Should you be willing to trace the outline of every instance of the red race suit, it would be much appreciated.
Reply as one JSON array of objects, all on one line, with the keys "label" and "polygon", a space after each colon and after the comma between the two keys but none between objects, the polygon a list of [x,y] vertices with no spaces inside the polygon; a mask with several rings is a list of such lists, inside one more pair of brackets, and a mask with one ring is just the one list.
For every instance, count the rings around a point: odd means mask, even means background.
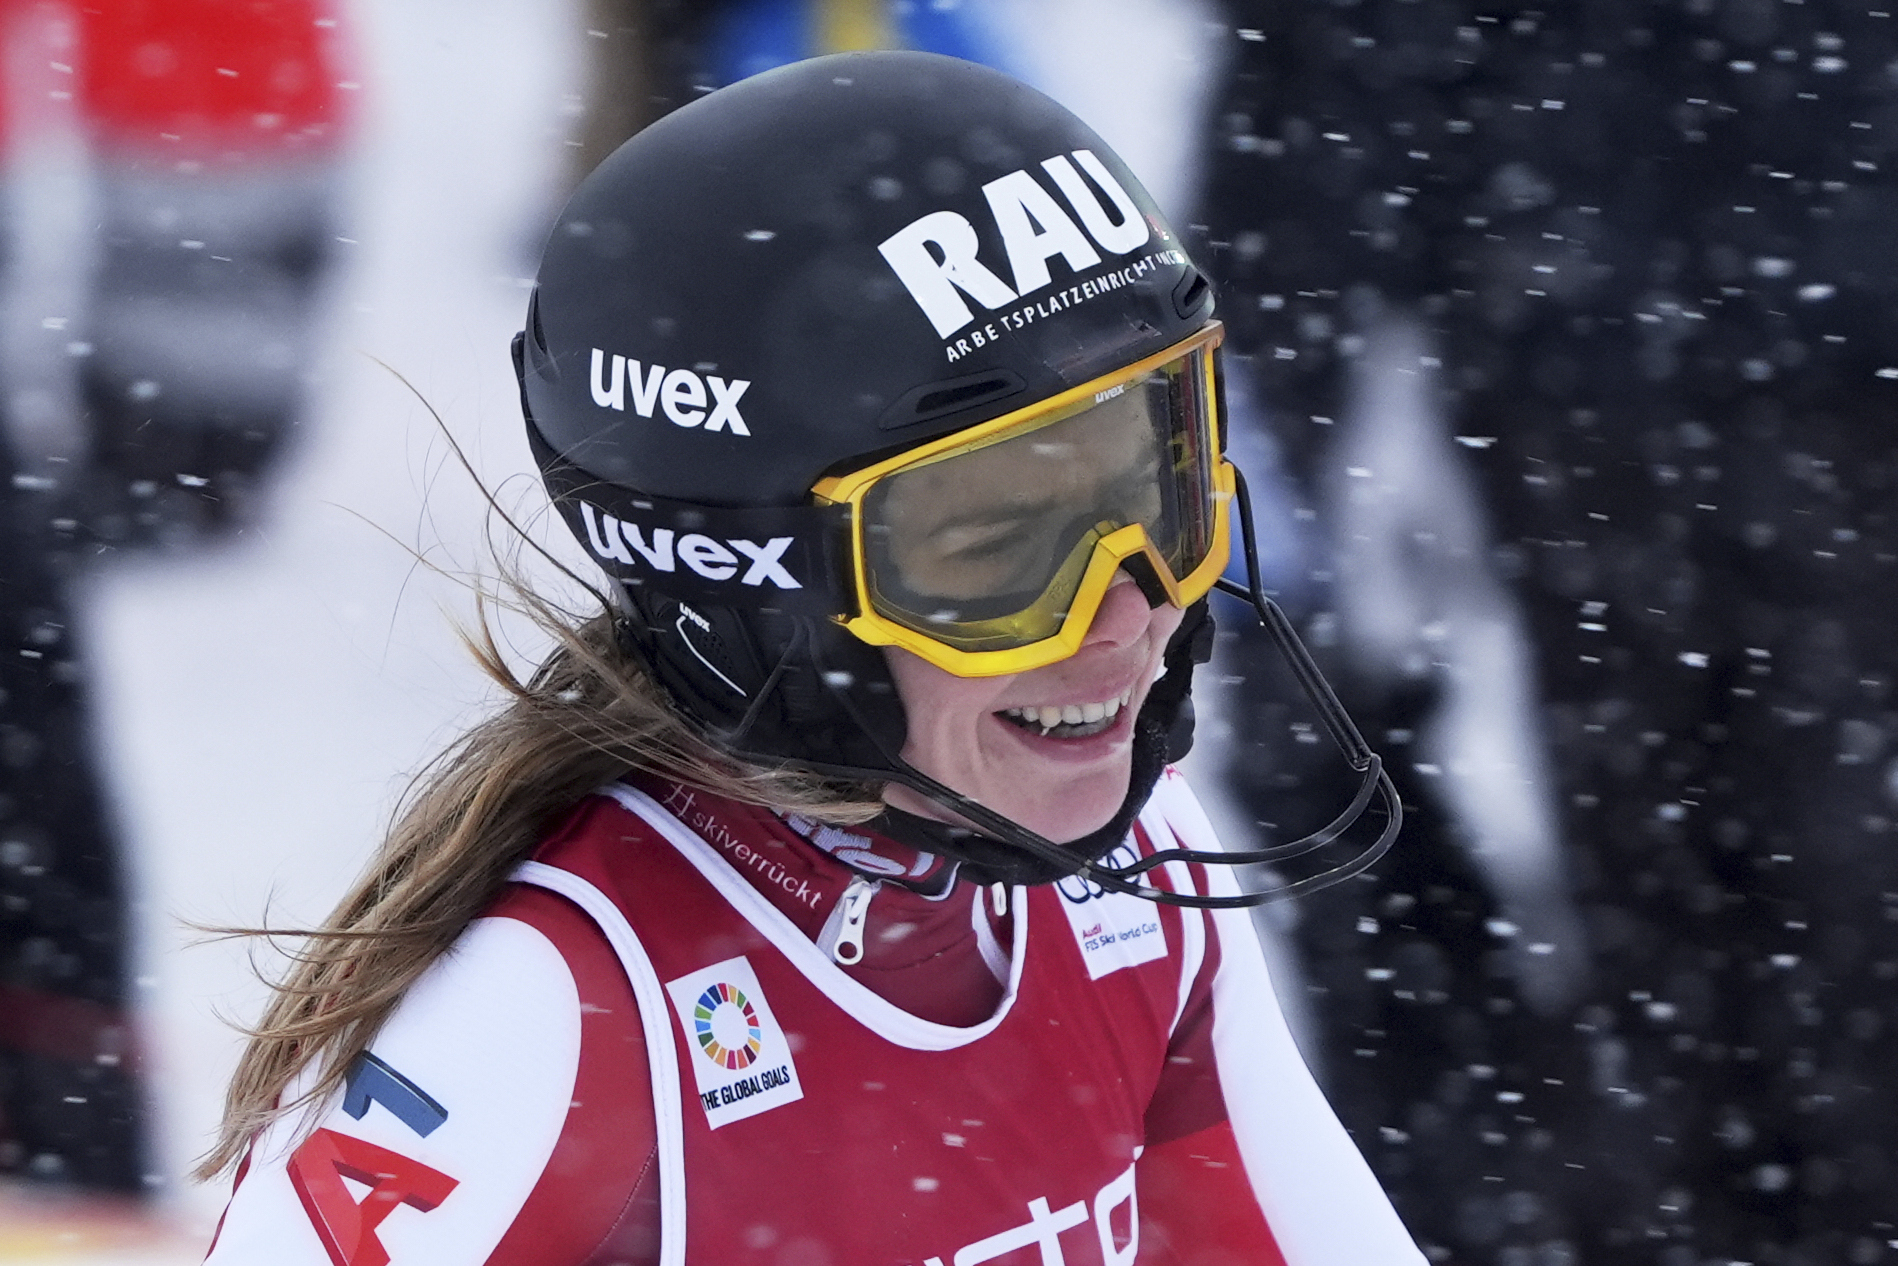
[{"label": "red race suit", "polygon": [[[516,875],[516,884],[418,981],[334,1098],[286,1118],[255,1141],[208,1262],[324,1266],[648,1266],[1146,1266],[1160,1264],[1419,1266],[1424,1260],[1307,1071],[1275,1002],[1249,914],[1162,906],[1079,882],[1004,890],[957,881],[946,864],[885,839],[800,821],[669,784],[613,787],[583,804]],[[1181,777],[1167,772],[1117,860],[1177,845],[1216,850],[1217,840]],[[1174,862],[1155,872],[1174,890],[1230,891],[1230,879]]]}]

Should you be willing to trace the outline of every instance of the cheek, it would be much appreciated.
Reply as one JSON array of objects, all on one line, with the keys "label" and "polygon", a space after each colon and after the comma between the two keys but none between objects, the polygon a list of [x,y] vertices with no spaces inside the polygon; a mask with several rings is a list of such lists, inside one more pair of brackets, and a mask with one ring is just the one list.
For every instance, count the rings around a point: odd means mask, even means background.
[{"label": "cheek", "polygon": [[891,676],[904,707],[907,724],[904,758],[926,773],[936,774],[974,757],[979,727],[995,706],[999,693],[1012,678],[968,679],[956,677],[901,649],[885,648]]},{"label": "cheek", "polygon": [[1152,611],[1150,630],[1150,636],[1156,647],[1155,653],[1163,655],[1167,644],[1183,622],[1185,615],[1185,610],[1164,604]]}]

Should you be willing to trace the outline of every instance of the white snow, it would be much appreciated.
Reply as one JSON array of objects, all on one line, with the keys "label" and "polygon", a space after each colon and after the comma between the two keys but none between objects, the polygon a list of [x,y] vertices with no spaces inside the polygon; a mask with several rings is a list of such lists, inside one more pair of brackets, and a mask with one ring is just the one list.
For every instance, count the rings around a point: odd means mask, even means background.
[{"label": "white snow", "polygon": [[419,562],[487,572],[482,498],[399,373],[436,408],[492,487],[530,469],[507,349],[523,312],[541,225],[553,214],[562,153],[561,94],[578,80],[577,22],[563,5],[413,1],[353,7],[365,91],[343,214],[329,335],[299,439],[265,517],[234,546],[169,560],[132,559],[89,582],[80,606],[95,680],[96,715],[139,893],[140,1007],[156,1108],[164,1216],[182,1232],[195,1262],[226,1196],[222,1186],[190,1186],[182,1176],[209,1141],[241,1039],[221,1016],[254,1017],[263,997],[240,943],[203,944],[187,923],[296,925],[321,918],[362,865],[406,780],[479,707],[487,688],[456,639],[453,621],[473,618],[467,587]]}]

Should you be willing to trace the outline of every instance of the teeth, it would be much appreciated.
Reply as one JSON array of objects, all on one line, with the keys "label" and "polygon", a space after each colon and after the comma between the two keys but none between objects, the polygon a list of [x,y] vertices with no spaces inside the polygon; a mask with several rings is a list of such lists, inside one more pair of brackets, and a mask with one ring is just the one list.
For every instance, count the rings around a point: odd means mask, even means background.
[{"label": "teeth", "polygon": [[1046,732],[1062,725],[1090,724],[1113,718],[1128,702],[1131,691],[1118,697],[1104,701],[1081,704],[1014,707],[1004,710],[1004,714],[1038,726]]}]

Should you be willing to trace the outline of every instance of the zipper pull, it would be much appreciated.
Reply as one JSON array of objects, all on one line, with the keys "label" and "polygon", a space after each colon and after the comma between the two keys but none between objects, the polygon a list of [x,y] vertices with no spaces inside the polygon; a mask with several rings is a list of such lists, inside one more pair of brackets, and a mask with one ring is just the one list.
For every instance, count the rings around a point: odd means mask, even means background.
[{"label": "zipper pull", "polygon": [[858,876],[853,878],[841,897],[831,920],[834,930],[830,953],[836,963],[847,966],[860,962],[863,956],[863,942],[871,900],[880,886],[880,882]]}]

